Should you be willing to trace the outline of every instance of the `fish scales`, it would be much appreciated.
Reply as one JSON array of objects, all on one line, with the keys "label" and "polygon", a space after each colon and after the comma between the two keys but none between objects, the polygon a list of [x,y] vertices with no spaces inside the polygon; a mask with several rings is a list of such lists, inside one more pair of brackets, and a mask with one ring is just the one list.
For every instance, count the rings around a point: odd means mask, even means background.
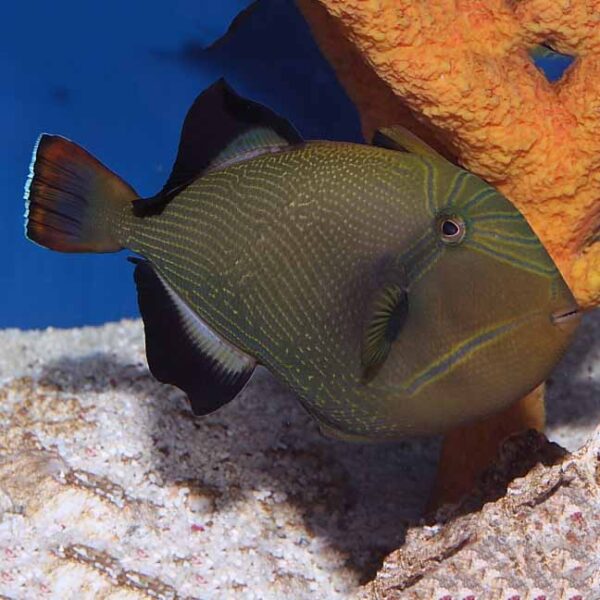
[{"label": "fish scales", "polygon": [[136,254],[134,276],[145,329],[148,363],[155,377],[184,389],[196,414],[207,414],[235,398],[259,363],[292,389],[326,434],[349,440],[385,441],[413,434],[435,433],[506,408],[543,381],[568,345],[581,314],[564,280],[522,214],[492,186],[448,161],[401,127],[386,128],[376,133],[373,146],[334,142],[304,142],[289,123],[265,107],[240,97],[221,80],[198,97],[186,116],[175,165],[164,188],[154,197],[140,199],[132,188],[78,145],[57,136],[42,135],[37,142],[26,188],[26,236],[41,245],[64,252],[111,252],[126,248]]},{"label": "fish scales", "polygon": [[[302,148],[260,157],[201,178],[175,198],[160,215],[131,223],[124,245],[150,259],[178,293],[221,335],[257,358],[277,375],[281,358],[293,364],[291,387],[305,394],[315,394],[316,371],[335,381],[340,391],[329,391],[329,399],[345,407],[351,402],[360,416],[362,403],[351,394],[360,369],[348,370],[356,354],[356,338],[345,324],[360,322],[364,301],[348,302],[361,291],[351,287],[358,264],[368,268],[375,258],[393,247],[401,252],[419,227],[423,228],[423,218],[401,219],[404,214],[418,214],[424,198],[418,193],[425,186],[425,168],[410,170],[395,163],[387,150],[380,150],[375,164],[371,152],[361,157],[361,147],[330,144],[306,144]],[[364,178],[370,169],[376,173],[370,189]],[[301,203],[303,197],[319,196],[320,202]],[[253,315],[252,322],[240,323],[239,315]],[[330,348],[325,358],[319,348]],[[421,162],[418,157],[410,157],[415,164]],[[398,191],[407,190],[399,200]]]}]

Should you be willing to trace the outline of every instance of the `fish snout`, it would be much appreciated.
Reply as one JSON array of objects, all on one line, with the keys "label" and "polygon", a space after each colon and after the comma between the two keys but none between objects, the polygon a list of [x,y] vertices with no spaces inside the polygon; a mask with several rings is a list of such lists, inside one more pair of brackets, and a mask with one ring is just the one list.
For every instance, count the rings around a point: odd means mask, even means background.
[{"label": "fish snout", "polygon": [[554,311],[551,315],[551,321],[554,325],[567,332],[573,332],[581,320],[582,315],[582,311],[578,305],[573,305]]}]

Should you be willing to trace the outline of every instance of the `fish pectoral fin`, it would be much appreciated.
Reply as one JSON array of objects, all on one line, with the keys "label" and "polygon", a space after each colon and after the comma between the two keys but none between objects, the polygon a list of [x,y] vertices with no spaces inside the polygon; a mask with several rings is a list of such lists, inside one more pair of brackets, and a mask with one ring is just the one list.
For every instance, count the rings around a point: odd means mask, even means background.
[{"label": "fish pectoral fin", "polygon": [[256,365],[255,360],[221,338],[213,332],[157,272],[147,260],[131,259],[136,265],[134,276],[138,294],[138,302],[144,323],[147,357],[150,369],[155,378],[164,383],[174,384],[188,395],[194,415],[202,415],[212,412],[233,399],[242,389],[250,377]]},{"label": "fish pectoral fin", "polygon": [[409,130],[399,125],[386,127],[376,130],[371,141],[373,145],[393,150],[408,152],[419,155],[431,157],[446,160],[440,153]]},{"label": "fish pectoral fin", "polygon": [[224,79],[220,79],[198,96],[187,113],[182,130],[177,156],[170,176],[163,188],[156,196],[134,202],[134,211],[140,216],[160,212],[173,196],[203,174],[259,155],[302,143],[302,137],[288,121],[267,107],[238,95]]},{"label": "fish pectoral fin", "polygon": [[368,382],[374,377],[387,358],[393,343],[397,338],[406,320],[408,313],[408,294],[402,286],[396,283],[388,283],[376,291],[371,302],[362,342],[361,355],[361,363],[363,370],[363,381]]}]

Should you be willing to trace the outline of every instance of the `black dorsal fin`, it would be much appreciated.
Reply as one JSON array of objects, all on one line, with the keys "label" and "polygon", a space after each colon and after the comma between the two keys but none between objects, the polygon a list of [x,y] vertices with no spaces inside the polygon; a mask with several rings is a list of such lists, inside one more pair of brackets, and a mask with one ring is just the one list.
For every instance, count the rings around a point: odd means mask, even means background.
[{"label": "black dorsal fin", "polygon": [[198,96],[187,113],[182,130],[178,153],[170,176],[160,193],[151,198],[134,202],[134,209],[141,215],[156,212],[177,192],[208,170],[216,168],[263,153],[275,151],[289,145],[299,144],[304,140],[288,121],[265,106],[240,96],[230,87],[224,79],[220,79]]},{"label": "black dorsal fin", "polygon": [[159,381],[177,386],[187,394],[194,414],[199,415],[210,413],[233,399],[243,388],[256,366],[256,360],[236,348],[218,336],[200,319],[155,270],[147,260],[131,259],[136,265],[134,276],[138,293],[138,302],[144,322],[147,358],[151,372]]}]

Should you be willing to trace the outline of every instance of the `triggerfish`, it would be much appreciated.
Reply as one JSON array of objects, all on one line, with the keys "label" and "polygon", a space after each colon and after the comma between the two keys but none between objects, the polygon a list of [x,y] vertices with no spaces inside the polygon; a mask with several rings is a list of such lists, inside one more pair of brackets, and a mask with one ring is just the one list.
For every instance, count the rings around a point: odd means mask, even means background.
[{"label": "triggerfish", "polygon": [[136,254],[134,275],[145,332],[148,363],[155,378],[184,390],[196,415],[207,414],[235,398],[259,364],[292,389],[326,434],[349,440],[387,440],[413,434],[431,434],[500,411],[542,383],[564,352],[581,314],[562,276],[521,213],[496,188],[455,165],[404,129],[395,126],[378,132],[371,145],[326,141],[305,141],[287,121],[265,106],[242,98],[221,79],[198,97],[186,116],[174,168],[162,191],[150,198],[140,198],[135,190],[78,145],[60,136],[42,134],[37,142],[26,188],[26,237],[41,245],[61,252],[115,252],[125,248]]}]

